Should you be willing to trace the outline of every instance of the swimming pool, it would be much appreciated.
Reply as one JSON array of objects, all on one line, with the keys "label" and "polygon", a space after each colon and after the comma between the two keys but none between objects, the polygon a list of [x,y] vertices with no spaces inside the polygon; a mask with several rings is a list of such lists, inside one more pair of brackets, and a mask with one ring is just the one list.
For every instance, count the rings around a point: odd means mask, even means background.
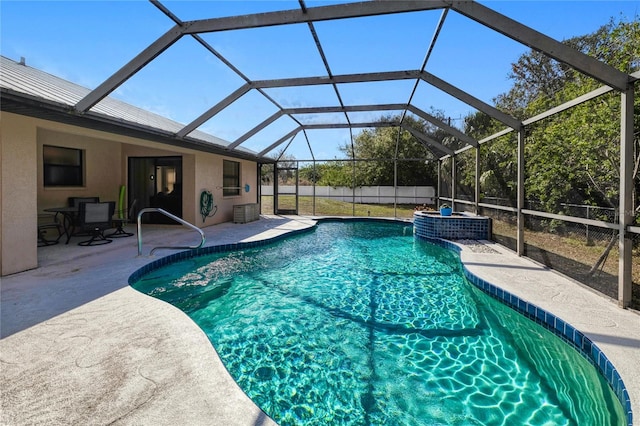
[{"label": "swimming pool", "polygon": [[466,280],[457,254],[436,245],[414,239],[408,224],[356,222],[321,223],[314,232],[296,236],[265,245],[212,253],[145,270],[131,281],[136,289],[174,304],[190,316],[206,333],[233,377],[256,404],[281,425],[298,424],[443,424],[462,425],[495,424],[626,424],[624,410],[608,383],[585,358],[552,333],[482,292]]}]

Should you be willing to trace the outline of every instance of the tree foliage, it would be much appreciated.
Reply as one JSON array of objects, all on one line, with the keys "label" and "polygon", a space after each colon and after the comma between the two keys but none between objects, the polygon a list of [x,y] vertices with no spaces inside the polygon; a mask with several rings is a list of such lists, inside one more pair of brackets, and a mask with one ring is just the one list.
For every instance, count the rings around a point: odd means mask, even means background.
[{"label": "tree foliage", "polygon": [[[293,169],[297,167],[297,163],[296,158],[292,155],[285,153],[286,149],[281,147],[272,157],[277,160],[277,169]],[[261,181],[263,185],[271,185],[273,182],[276,167],[276,164],[271,163],[269,164],[263,164],[261,170]],[[291,184],[295,176],[293,170],[283,170],[278,173],[279,184]]]},{"label": "tree foliage", "polygon": [[[565,64],[559,62],[540,52],[532,50],[518,58],[512,65],[511,73],[507,76],[513,81],[513,86],[507,93],[499,95],[494,101],[498,108],[520,119],[528,117],[527,113],[537,113],[548,109],[541,100],[546,99],[564,102],[570,100],[575,95],[575,90],[566,91],[568,85],[574,85],[574,89],[584,85],[581,95],[591,90],[592,84],[587,82],[589,78]],[[589,34],[568,39],[563,43],[569,46],[626,73],[631,73],[640,69],[640,59],[638,41],[640,32],[639,21],[615,23],[612,19],[608,24]],[[537,106],[538,111],[531,110]]]},{"label": "tree foliage", "polygon": [[[398,127],[378,127],[364,130],[354,137],[353,148],[350,143],[339,148],[351,161],[330,162],[321,164],[306,166],[300,170],[300,176],[310,182],[314,182],[319,185],[352,187],[361,186],[394,185],[395,170],[394,159],[398,159],[397,176],[398,186],[428,185],[435,185],[437,177],[436,164],[435,157],[425,146],[407,131],[398,132]],[[406,116],[405,122],[421,132],[430,136],[435,139],[445,137],[431,123]],[[380,118],[379,122],[399,121],[400,117],[389,117]]]},{"label": "tree foliage", "polygon": [[[562,213],[568,203],[616,207],[618,202],[620,145],[620,94],[611,92],[528,126],[525,142],[525,196],[534,208]],[[514,82],[511,89],[494,100],[498,108],[520,119],[531,117],[600,87],[603,84],[535,51],[531,51],[521,56],[513,65],[510,77]],[[640,21],[629,22],[611,22],[593,33],[565,41],[569,45],[626,73],[631,73],[640,70]],[[484,196],[506,198],[515,203],[515,167],[517,147],[516,134],[512,133],[483,145],[481,171],[481,188]],[[480,112],[465,118],[466,132],[479,139],[494,133],[504,127]],[[635,86],[635,129],[640,128],[640,85]]]}]

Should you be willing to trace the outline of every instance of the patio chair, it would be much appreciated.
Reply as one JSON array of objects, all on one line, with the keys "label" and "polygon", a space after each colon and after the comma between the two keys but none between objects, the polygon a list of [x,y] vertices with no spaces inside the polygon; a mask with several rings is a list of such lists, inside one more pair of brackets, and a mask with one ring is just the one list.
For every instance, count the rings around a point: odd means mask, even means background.
[{"label": "patio chair", "polygon": [[[69,236],[76,235],[87,235],[86,231],[80,231],[79,213],[70,213],[66,219],[68,224],[66,224],[70,231]],[[96,203],[100,201],[98,197],[68,197],[68,206],[71,207],[79,208],[80,203]]]},{"label": "patio chair", "polygon": [[[62,229],[62,225],[58,220],[57,215],[53,214],[38,214],[38,225],[37,229],[38,233],[38,247],[54,245],[58,243],[63,233]],[[51,230],[55,230],[55,234],[53,238],[49,235]]]},{"label": "patio chair", "polygon": [[124,207],[116,213],[116,216],[113,220],[113,222],[116,227],[116,231],[110,234],[106,235],[107,238],[116,238],[133,236],[135,233],[128,232],[123,229],[123,226],[131,222],[133,219],[136,203],[137,205],[137,199],[134,199],[129,207],[128,212]]},{"label": "patio chair", "polygon": [[105,237],[104,230],[112,228],[112,219],[115,209],[115,202],[82,202],[79,204],[78,225],[79,232],[87,232],[91,235],[90,239],[78,243],[78,245],[84,246],[108,244],[113,241]]}]

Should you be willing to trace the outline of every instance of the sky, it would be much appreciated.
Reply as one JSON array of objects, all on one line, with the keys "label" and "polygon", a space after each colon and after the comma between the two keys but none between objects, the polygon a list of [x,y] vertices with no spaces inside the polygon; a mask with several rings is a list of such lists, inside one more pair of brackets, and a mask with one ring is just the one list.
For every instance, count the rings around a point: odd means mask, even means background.
[{"label": "sky", "polygon": [[[99,1],[55,1],[0,0],[0,54],[17,61],[25,57],[26,64],[91,89],[95,88],[173,26],[173,22],[151,3],[143,0]],[[185,124],[189,123],[245,83],[244,79],[190,37],[183,37],[113,92],[110,96]],[[434,10],[414,13],[321,22],[313,24],[333,75],[420,69],[442,11]],[[509,79],[510,65],[530,49],[452,11],[448,15],[426,67],[427,71],[490,104],[497,95],[508,91],[512,83]],[[307,24],[298,24],[255,29],[201,34],[202,38],[251,80],[319,76],[327,74]],[[593,32],[613,19],[628,21],[640,19],[640,1],[542,1],[505,0],[479,2],[559,41]],[[393,82],[339,84],[338,90],[344,105],[407,103],[411,97],[412,104],[427,112],[440,111],[459,127],[464,116],[475,110],[422,81],[416,88],[414,80]],[[200,130],[232,142],[278,111],[278,106],[258,92],[253,90],[200,126]],[[160,1],[178,18],[185,21],[299,8],[299,1],[201,1]],[[350,143],[349,129],[307,131],[308,142],[300,131],[285,152],[300,160],[346,158],[338,147]],[[339,101],[331,85],[264,90],[273,101],[284,108],[311,106],[339,106]],[[259,152],[299,126],[291,118],[282,117],[243,143],[243,147]],[[344,114],[312,114],[296,117],[303,123],[345,122]],[[374,121],[382,114],[398,114],[398,111],[348,114],[352,123]],[[307,8],[348,1],[305,1]]]}]

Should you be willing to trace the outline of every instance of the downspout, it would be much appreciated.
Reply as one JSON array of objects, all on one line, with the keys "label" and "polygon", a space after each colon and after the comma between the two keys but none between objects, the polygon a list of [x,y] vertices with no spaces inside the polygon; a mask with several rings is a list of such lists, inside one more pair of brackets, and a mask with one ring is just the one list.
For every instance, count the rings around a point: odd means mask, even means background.
[{"label": "downspout", "polygon": [[261,212],[261,187],[262,181],[261,183],[262,168],[263,164],[261,163],[257,163],[257,167],[256,188],[256,203],[257,203],[259,207],[259,211]]}]

